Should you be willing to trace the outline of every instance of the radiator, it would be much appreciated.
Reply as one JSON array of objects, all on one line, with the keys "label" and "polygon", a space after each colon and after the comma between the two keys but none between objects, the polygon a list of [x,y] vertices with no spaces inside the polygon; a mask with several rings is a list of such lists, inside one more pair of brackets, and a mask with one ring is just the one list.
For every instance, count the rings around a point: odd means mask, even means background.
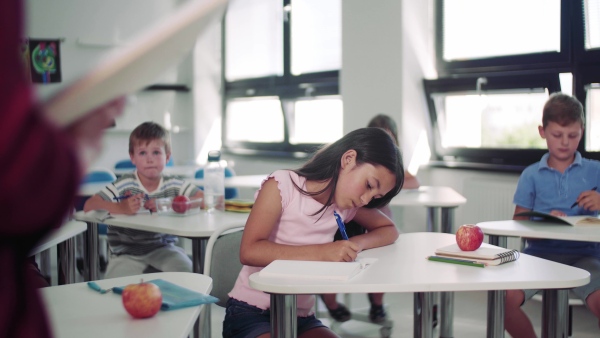
[{"label": "radiator", "polygon": [[[464,224],[476,224],[480,222],[490,221],[507,220],[512,219],[515,207],[512,202],[517,182],[500,180],[494,181],[479,179],[465,180],[463,189],[464,195],[467,200],[466,204],[458,208],[457,217],[457,225]],[[508,247],[512,249],[520,249],[520,240],[516,238],[508,238]],[[487,235],[485,240],[487,243]]]},{"label": "radiator", "polygon": [[514,211],[514,206],[512,202],[516,186],[515,182],[501,181],[494,181],[479,179],[473,179],[469,180],[465,180],[463,192],[468,202],[462,207],[462,218],[464,222],[474,224],[485,221],[491,221],[512,219]]}]

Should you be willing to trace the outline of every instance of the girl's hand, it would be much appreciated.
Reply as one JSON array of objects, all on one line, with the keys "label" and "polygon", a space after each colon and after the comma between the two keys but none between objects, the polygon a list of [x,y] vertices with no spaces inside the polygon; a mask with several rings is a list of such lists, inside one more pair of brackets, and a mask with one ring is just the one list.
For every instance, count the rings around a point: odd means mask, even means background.
[{"label": "girl's hand", "polygon": [[600,210],[600,193],[594,190],[589,190],[581,193],[577,200],[578,206],[591,211],[596,211]]},{"label": "girl's hand", "polygon": [[553,210],[548,214],[555,216],[562,217],[567,215],[563,212],[558,210]]},{"label": "girl's hand", "polygon": [[134,195],[123,200],[119,202],[119,205],[123,214],[132,215],[136,214],[139,210],[141,207],[144,196],[143,192],[138,194]]},{"label": "girl's hand", "polygon": [[156,203],[156,199],[154,198],[153,198],[146,200],[144,203],[144,208],[151,211],[152,213],[157,212]]},{"label": "girl's hand", "polygon": [[323,260],[325,261],[346,262],[350,262],[355,260],[360,249],[358,245],[348,240],[341,240],[330,243],[324,244],[323,256]]}]

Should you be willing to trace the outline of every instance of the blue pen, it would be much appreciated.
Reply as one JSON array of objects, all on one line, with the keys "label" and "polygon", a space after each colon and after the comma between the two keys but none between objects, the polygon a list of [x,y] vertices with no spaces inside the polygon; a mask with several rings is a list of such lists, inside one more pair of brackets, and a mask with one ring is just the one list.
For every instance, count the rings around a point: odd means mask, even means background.
[{"label": "blue pen", "polygon": [[342,237],[345,240],[349,240],[349,238],[346,232],[345,226],[339,214],[334,210],[334,216],[336,220],[338,226]]}]

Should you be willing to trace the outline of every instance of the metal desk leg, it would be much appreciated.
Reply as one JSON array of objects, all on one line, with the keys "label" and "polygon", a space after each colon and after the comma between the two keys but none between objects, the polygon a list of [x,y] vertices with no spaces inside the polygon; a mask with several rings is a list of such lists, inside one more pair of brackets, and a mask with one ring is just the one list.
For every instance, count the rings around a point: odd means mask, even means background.
[{"label": "metal desk leg", "polygon": [[543,301],[542,324],[542,337],[559,338],[568,337],[568,325],[567,321],[568,311],[568,289],[549,289],[547,290],[543,290]]},{"label": "metal desk leg", "polygon": [[86,263],[84,267],[84,276],[86,279],[86,281],[93,281],[99,279],[99,275],[98,242],[98,223],[94,222],[87,222],[87,227],[85,249],[85,253],[86,257],[85,261]]},{"label": "metal desk leg", "polygon": [[437,227],[436,224],[437,226],[436,208],[434,207],[427,207],[427,220],[426,231],[429,232],[435,232]]},{"label": "metal desk leg", "polygon": [[414,338],[431,338],[433,335],[433,329],[432,322],[433,318],[432,314],[433,306],[433,301],[434,293],[428,292],[420,292],[418,293],[414,293],[414,315],[413,313],[414,322],[413,326]]},{"label": "metal desk leg", "polygon": [[52,274],[50,249],[47,249],[39,253],[39,268],[40,272],[45,279],[46,279],[51,286],[52,282]]},{"label": "metal desk leg", "polygon": [[271,312],[270,316],[271,322],[271,338],[297,338],[297,322],[296,309],[297,299],[296,295],[280,294],[270,294],[270,300],[271,306],[270,310]]},{"label": "metal desk leg", "polygon": [[504,325],[505,303],[505,290],[492,290],[488,292],[487,317],[487,338],[504,338]]},{"label": "metal desk leg", "polygon": [[489,239],[489,241],[488,239],[489,244],[494,245],[505,248],[507,248],[507,238],[506,236],[488,235]]},{"label": "metal desk leg", "polygon": [[[440,297],[440,338],[449,338],[453,337],[453,320],[454,298],[454,292],[441,292]],[[443,207],[445,208],[441,208],[441,225],[440,229],[442,233],[447,233],[452,234],[453,230],[454,208]]]},{"label": "metal desk leg", "polygon": [[[204,260],[206,248],[208,240],[205,238],[191,238],[192,244],[192,256],[193,272],[201,274],[204,273]],[[205,308],[202,310],[206,312],[204,316],[201,315],[195,323],[193,331],[196,337],[211,337],[211,309],[210,304],[206,304]],[[200,324],[200,318],[204,319],[203,320],[202,327]]]},{"label": "metal desk leg", "polygon": [[58,251],[58,263],[57,261],[58,269],[58,283],[59,285],[75,283],[75,237],[72,237],[58,244],[57,253]]}]

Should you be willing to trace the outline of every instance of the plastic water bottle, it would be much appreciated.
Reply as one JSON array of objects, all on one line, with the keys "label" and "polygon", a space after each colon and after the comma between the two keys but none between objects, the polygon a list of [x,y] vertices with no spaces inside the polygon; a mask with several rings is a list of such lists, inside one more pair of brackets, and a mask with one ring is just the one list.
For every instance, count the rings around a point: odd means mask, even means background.
[{"label": "plastic water bottle", "polygon": [[219,210],[224,211],[225,207],[224,199],[225,191],[224,181],[225,177],[225,168],[221,165],[220,160],[221,152],[216,150],[208,152],[208,162],[204,170],[204,192],[205,206],[208,212],[211,212],[215,210]]}]

